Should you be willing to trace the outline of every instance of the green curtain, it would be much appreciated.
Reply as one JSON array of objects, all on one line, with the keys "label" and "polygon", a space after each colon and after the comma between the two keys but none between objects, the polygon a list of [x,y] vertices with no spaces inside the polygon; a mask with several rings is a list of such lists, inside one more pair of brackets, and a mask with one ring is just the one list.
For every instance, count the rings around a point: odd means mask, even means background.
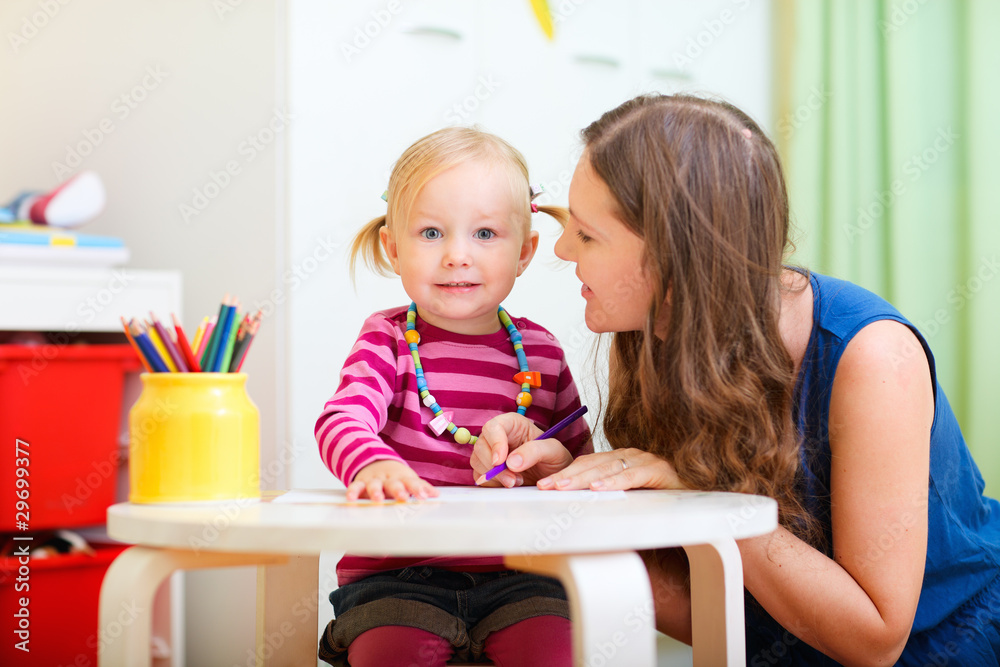
[{"label": "green curtain", "polygon": [[792,261],[814,270],[851,280],[885,297],[922,330],[936,357],[938,375],[993,497],[1000,496],[1000,292],[1000,56],[1000,4],[994,0],[777,0],[773,3],[775,51],[775,116],[771,130],[782,154],[788,181],[797,248]]}]

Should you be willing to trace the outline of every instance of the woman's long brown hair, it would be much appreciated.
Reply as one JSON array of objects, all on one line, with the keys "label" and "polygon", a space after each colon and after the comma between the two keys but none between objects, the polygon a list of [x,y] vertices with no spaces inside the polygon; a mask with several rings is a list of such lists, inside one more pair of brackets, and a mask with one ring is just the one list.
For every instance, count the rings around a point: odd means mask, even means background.
[{"label": "woman's long brown hair", "polygon": [[752,493],[772,497],[778,502],[780,523],[815,545],[821,538],[799,495],[800,441],[792,417],[794,366],[779,331],[782,275],[789,230],[788,199],[777,150],[751,118],[728,103],[681,95],[677,96],[640,96],[610,111],[583,131],[587,158],[619,204],[618,218],[645,241],[644,269],[653,283],[652,306],[643,331],[614,333],[608,403],[602,426],[612,448],[638,447],[656,453],[672,463],[682,481],[691,488]]}]

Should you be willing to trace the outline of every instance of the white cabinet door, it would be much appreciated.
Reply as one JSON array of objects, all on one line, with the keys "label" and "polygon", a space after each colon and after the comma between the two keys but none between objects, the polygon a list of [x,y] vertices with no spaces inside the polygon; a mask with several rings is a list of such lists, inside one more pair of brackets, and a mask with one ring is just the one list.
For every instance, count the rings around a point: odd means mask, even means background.
[{"label": "white cabinet door", "polygon": [[771,6],[769,0],[705,0],[698,2],[683,0],[634,0],[637,9],[636,24],[639,31],[638,44],[640,86],[645,90],[667,93],[685,91],[722,97],[745,110],[767,129],[771,121],[771,66],[770,28]]},{"label": "white cabinet door", "polygon": [[476,3],[460,0],[336,3],[319,0],[297,0],[290,3],[290,101],[294,116],[290,133],[289,173],[290,267],[286,279],[290,303],[289,355],[293,465],[289,481],[293,487],[328,487],[338,484],[319,459],[311,429],[324,401],[336,388],[339,370],[365,318],[375,311],[407,302],[398,280],[372,276],[364,266],[359,267],[357,290],[352,287],[347,266],[347,250],[356,231],[370,219],[385,212],[386,205],[381,199],[394,160],[416,139],[448,124],[451,116],[475,111],[479,72],[476,62]]}]

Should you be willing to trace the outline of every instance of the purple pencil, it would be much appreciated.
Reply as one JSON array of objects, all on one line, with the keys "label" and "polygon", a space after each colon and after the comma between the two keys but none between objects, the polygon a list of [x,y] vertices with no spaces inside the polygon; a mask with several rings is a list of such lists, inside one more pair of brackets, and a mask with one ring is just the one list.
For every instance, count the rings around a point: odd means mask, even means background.
[{"label": "purple pencil", "polygon": [[[588,410],[587,406],[579,406],[575,411],[541,434],[538,438],[534,438],[534,440],[542,440],[552,437],[564,428],[587,412]],[[492,479],[501,472],[506,470],[506,462],[502,462],[493,468],[476,480],[477,485],[481,484]]]},{"label": "purple pencil", "polygon": [[152,324],[156,330],[173,362],[177,367],[179,372],[188,372],[189,369],[182,355],[174,343],[165,327],[157,320],[154,314],[150,312]]}]

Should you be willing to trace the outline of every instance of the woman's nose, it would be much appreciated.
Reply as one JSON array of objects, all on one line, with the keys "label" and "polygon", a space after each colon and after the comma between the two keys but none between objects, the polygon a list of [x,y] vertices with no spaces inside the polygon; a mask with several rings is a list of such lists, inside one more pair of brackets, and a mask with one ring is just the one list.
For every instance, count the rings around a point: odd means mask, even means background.
[{"label": "woman's nose", "polygon": [[567,261],[574,261],[571,253],[573,244],[568,231],[564,228],[557,241],[555,244],[554,249],[555,254],[560,258]]}]

